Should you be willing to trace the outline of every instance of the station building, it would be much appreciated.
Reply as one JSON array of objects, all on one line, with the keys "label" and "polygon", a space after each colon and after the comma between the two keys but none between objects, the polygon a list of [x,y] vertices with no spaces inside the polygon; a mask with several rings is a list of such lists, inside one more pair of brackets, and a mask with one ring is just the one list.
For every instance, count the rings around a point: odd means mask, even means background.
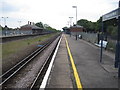
[{"label": "station building", "polygon": [[75,34],[81,32],[83,32],[83,26],[78,25],[74,25],[70,27],[70,30],[71,34]]},{"label": "station building", "polygon": [[80,33],[84,31],[84,30],[83,26],[77,25],[72,25],[74,26],[70,26],[68,29],[68,27],[64,27],[63,29],[66,34],[68,34],[75,35]]},{"label": "station building", "polygon": [[70,28],[66,27],[62,28],[64,32],[64,33],[69,34],[70,34]]},{"label": "station building", "polygon": [[21,26],[20,30],[22,31],[31,32],[31,34],[38,34],[43,32],[43,28],[41,28],[37,26],[33,23],[28,21],[28,24]]}]

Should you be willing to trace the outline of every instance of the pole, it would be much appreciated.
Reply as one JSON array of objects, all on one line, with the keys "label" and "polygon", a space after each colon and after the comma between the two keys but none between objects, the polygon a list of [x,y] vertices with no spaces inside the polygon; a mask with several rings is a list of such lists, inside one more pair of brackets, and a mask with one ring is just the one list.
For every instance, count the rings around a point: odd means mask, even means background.
[{"label": "pole", "polygon": [[73,6],[73,8],[76,8],[76,26],[77,24],[77,6]]},{"label": "pole", "polygon": [[19,25],[19,27],[20,29],[21,21],[18,21]]},{"label": "pole", "polygon": [[[118,66],[119,64],[118,72],[118,76],[120,79],[120,16],[118,16],[118,32],[117,45],[118,53],[117,51],[118,59]],[[119,2],[119,9],[120,7],[120,0]],[[120,8],[119,11],[117,12],[120,12]]]},{"label": "pole", "polygon": [[[115,68],[118,68],[118,78],[120,78],[120,16],[118,16],[118,33],[116,47],[115,60]],[[120,12],[120,0],[119,3],[119,7],[118,12]]]},{"label": "pole", "polygon": [[7,26],[6,23],[6,19],[9,17],[2,17],[4,20],[4,25]]},{"label": "pole", "polygon": [[72,22],[72,18],[74,17],[69,17],[70,19],[70,26],[72,26],[71,24]]},{"label": "pole", "polygon": [[76,26],[77,24],[77,5],[76,7]]},{"label": "pole", "polygon": [[100,58],[100,64],[102,62],[102,58],[103,46],[103,37],[104,25],[102,20],[102,27],[101,40],[101,45]]}]

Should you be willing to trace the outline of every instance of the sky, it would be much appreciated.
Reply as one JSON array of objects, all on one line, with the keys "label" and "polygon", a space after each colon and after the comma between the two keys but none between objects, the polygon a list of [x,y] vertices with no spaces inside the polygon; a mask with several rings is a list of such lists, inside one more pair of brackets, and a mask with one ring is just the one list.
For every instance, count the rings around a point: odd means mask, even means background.
[{"label": "sky", "polygon": [[[70,18],[68,17],[73,17],[72,22],[73,23],[77,22],[76,21],[76,9],[71,6],[77,6],[77,20],[83,19],[87,19],[87,20],[95,22],[103,15],[113,10],[118,8],[118,1],[120,0],[0,0],[0,17],[5,17],[6,19],[6,25],[9,27],[14,28],[19,27],[28,23],[28,21],[35,22],[33,23],[42,22],[43,24],[47,24],[50,26],[59,30],[62,30],[63,27],[68,26],[69,26],[68,22],[70,22]],[[2,18],[0,18],[0,23],[3,27],[4,25],[4,19]],[[7,17],[9,18],[6,18]]]}]

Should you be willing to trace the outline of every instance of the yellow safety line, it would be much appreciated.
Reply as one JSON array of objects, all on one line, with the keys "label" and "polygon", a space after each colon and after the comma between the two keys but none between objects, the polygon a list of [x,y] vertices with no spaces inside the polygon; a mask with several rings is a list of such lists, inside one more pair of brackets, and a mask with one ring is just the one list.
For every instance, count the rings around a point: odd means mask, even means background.
[{"label": "yellow safety line", "polygon": [[74,62],[71,52],[69,47],[68,42],[65,36],[64,35],[65,38],[67,49],[70,59],[72,66],[72,70],[73,68],[74,75],[76,82],[78,90],[82,90],[82,84],[81,84],[79,76],[75,65]]}]

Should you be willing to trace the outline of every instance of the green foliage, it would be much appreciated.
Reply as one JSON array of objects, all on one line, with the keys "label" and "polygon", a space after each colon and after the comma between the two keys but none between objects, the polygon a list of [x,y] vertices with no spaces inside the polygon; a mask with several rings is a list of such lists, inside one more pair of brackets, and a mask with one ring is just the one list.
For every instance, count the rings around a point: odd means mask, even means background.
[{"label": "green foliage", "polygon": [[98,23],[96,22],[92,22],[85,19],[82,19],[78,21],[77,24],[82,26],[88,31],[94,31],[94,32],[98,30]]},{"label": "green foliage", "polygon": [[54,28],[53,28],[47,24],[43,24],[42,22],[39,22],[35,24],[37,26],[41,28],[43,28],[47,30],[55,32],[57,31],[59,30],[57,30]]},{"label": "green foliage", "polygon": [[37,26],[41,28],[45,28],[44,27],[42,22],[39,22],[35,24]]},{"label": "green foliage", "polygon": [[19,52],[19,51],[24,49],[28,47],[28,45],[35,45],[39,43],[37,42],[43,41],[56,35],[58,34],[56,33],[54,34],[50,34],[37,37],[33,38],[23,39],[11,42],[6,43],[4,44],[0,44],[0,47],[2,47],[2,52],[3,50],[2,54],[2,58],[8,57],[8,56],[16,53]]},{"label": "green foliage", "polygon": [[0,30],[4,29],[2,28],[4,27],[0,26]]},{"label": "green foliage", "polygon": [[54,28],[53,28],[47,24],[44,24],[45,29],[47,30],[54,31],[58,31]]},{"label": "green foliage", "polygon": [[116,48],[116,44],[110,41],[109,42],[107,46],[107,50],[108,49],[111,51],[115,52]]},{"label": "green foliage", "polygon": [[[77,22],[77,24],[83,26],[86,30],[87,31],[99,32],[98,31],[100,32],[102,28],[102,18],[101,16],[99,20],[96,21],[98,22],[92,22],[85,19],[82,19]],[[111,35],[115,36],[116,34],[117,36],[117,20],[115,19],[111,20],[110,20],[106,22],[104,22],[104,31],[110,34]]]},{"label": "green foliage", "polygon": [[77,24],[82,26],[86,28],[87,30],[89,27],[89,21],[85,19],[82,19],[78,21]]},{"label": "green foliage", "polygon": [[109,35],[116,36],[117,34],[117,26],[115,26],[109,25],[107,28],[107,32]]},{"label": "green foliage", "polygon": [[96,31],[99,31],[100,32],[102,28],[102,18],[101,16],[99,20],[97,20],[96,25]]}]

